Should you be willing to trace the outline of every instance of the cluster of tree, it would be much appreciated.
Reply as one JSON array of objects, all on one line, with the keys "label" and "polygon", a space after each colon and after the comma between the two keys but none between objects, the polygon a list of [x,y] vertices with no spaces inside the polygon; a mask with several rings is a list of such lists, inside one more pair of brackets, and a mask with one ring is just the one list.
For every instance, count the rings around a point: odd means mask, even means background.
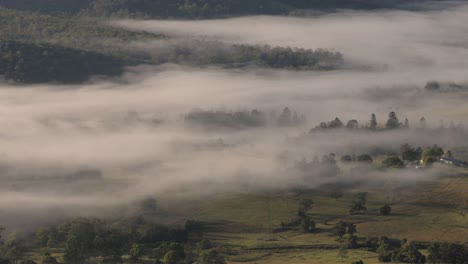
[{"label": "cluster of tree", "polygon": [[122,73],[124,64],[121,60],[107,55],[75,49],[46,44],[41,44],[27,43],[15,41],[0,41],[0,74],[4,79],[22,83],[39,83],[55,81],[65,83],[70,83],[83,82],[93,75],[117,75]]},{"label": "cluster of tree", "polygon": [[379,239],[376,245],[376,251],[380,262],[386,262],[409,263],[425,263],[426,259],[424,255],[419,251],[417,245],[413,242],[408,241],[404,239],[397,245],[390,243],[389,238],[383,237]]},{"label": "cluster of tree", "polygon": [[373,159],[371,155],[367,154],[362,154],[357,156],[353,154],[354,155],[345,155],[341,156],[341,161],[344,162],[352,162],[369,163],[373,163]]},{"label": "cluster of tree", "polygon": [[216,111],[194,110],[185,116],[185,121],[194,124],[205,126],[209,126],[231,128],[239,128],[260,127],[268,125],[275,125],[287,127],[292,126],[297,126],[302,124],[306,121],[303,115],[299,116],[296,111],[292,111],[287,107],[285,107],[279,116],[274,112],[266,113],[256,109],[249,111],[239,111],[235,112],[225,111]]},{"label": "cluster of tree", "polygon": [[365,206],[367,201],[367,194],[366,192],[357,193],[352,203],[351,209],[350,210],[350,214],[362,214],[366,212],[367,212],[367,207]]},{"label": "cluster of tree", "polygon": [[[132,263],[139,263],[143,256],[155,259],[155,263],[174,264],[190,263],[207,264],[224,264],[225,260],[218,252],[213,244],[207,240],[203,240],[195,244],[187,244],[187,232],[193,232],[197,225],[189,221],[184,230],[171,230],[164,226],[145,222],[142,218],[123,223],[113,224],[96,219],[79,218],[59,225],[42,228],[37,231],[36,239],[39,246],[51,249],[59,248],[64,250],[63,263],[76,264],[81,264],[92,258],[103,263],[122,263],[122,254],[128,254]],[[4,244],[0,235],[0,264],[37,264],[34,260],[30,259],[28,253],[29,249],[21,242],[12,239]],[[40,264],[59,264],[58,260],[47,252],[43,255]]]},{"label": "cluster of tree", "polygon": [[[292,69],[301,70],[326,70],[340,68],[343,63],[343,57],[341,53],[322,49],[318,50],[250,45],[234,45],[213,41],[195,41],[183,43],[179,43],[155,50],[132,49],[127,46],[130,41],[160,38],[165,36],[143,32],[133,32],[121,28],[109,26],[98,19],[80,16],[52,16],[0,7],[1,37],[4,43],[16,43],[8,46],[9,50],[0,50],[0,56],[5,57],[18,53],[18,60],[32,63],[42,58],[41,64],[46,67],[29,67],[27,72],[19,65],[14,75],[12,69],[5,73],[9,79],[16,81],[31,82],[57,81],[76,82],[89,75],[87,68],[94,74],[112,73],[117,74],[114,70],[124,65],[175,63],[198,65],[223,65],[227,67],[242,67],[250,65],[256,65],[260,67]],[[42,54],[45,49],[50,55],[50,59],[40,57],[25,53],[21,45],[29,45],[28,49],[37,49]],[[55,69],[62,69],[66,70],[73,67],[77,69],[76,74],[64,77]],[[74,53],[94,55],[95,61],[85,56],[85,58],[77,57]],[[56,52],[60,55],[58,62],[54,65],[55,60],[53,56]],[[80,69],[83,59],[86,59],[86,68]],[[31,75],[44,76],[42,79],[32,78]],[[18,63],[10,62],[12,68],[16,67]],[[120,1],[112,1],[107,4],[112,4]],[[40,71],[44,68],[45,73]]]},{"label": "cluster of tree", "polygon": [[424,88],[426,92],[427,91],[433,93],[440,93],[459,92],[464,92],[468,91],[468,87],[466,83],[465,84],[449,83],[442,83],[435,81],[431,81],[427,82]]},{"label": "cluster of tree", "polygon": [[131,41],[155,39],[163,36],[146,32],[129,31],[122,28],[110,26],[99,19],[71,16],[55,16],[4,8],[0,8],[0,20],[2,27],[0,28],[1,38],[7,40],[14,40],[41,43],[46,43],[73,48],[81,49],[109,54],[115,56],[124,57],[128,60],[141,61],[146,57],[122,48]]},{"label": "cluster of tree", "polygon": [[468,250],[466,246],[458,244],[452,243],[432,243],[428,248],[428,257],[427,259],[428,263],[447,263],[460,264],[465,263],[468,259]]},{"label": "cluster of tree", "polygon": [[336,176],[339,172],[339,168],[335,158],[335,154],[332,153],[328,155],[324,155],[320,160],[316,156],[312,161],[308,162],[305,158],[295,163],[295,167],[301,174],[307,177],[311,175],[315,176],[317,175],[327,177],[331,177]]},{"label": "cluster of tree", "polygon": [[335,225],[335,231],[341,241],[342,239],[345,243],[345,248],[351,249],[356,248],[357,248],[358,244],[357,243],[357,237],[354,235],[357,231],[356,227],[354,224],[341,221]]},{"label": "cluster of tree", "polygon": [[[338,118],[335,118],[335,119],[329,122],[321,122],[320,125],[316,126],[315,130],[316,129],[333,129],[347,127],[345,128],[354,129],[359,128],[359,124],[357,120],[349,120],[346,125],[347,126],[344,126],[343,122]],[[314,130],[313,128],[311,131],[311,132]]]},{"label": "cluster of tree", "polygon": [[289,12],[297,12],[306,9],[364,9],[387,8],[403,8],[406,1],[398,0],[383,1],[367,0],[336,0],[332,1],[310,0],[200,0],[82,0],[78,1],[74,0],[0,0],[0,5],[12,8],[37,11],[49,13],[78,13],[97,16],[130,16],[153,17],[184,17],[189,18],[212,17],[217,17],[230,15],[253,14],[285,14]]},{"label": "cluster of tree", "polygon": [[304,198],[302,198],[299,203],[298,216],[300,219],[301,226],[301,230],[306,233],[313,233],[316,229],[316,225],[315,221],[313,221],[307,213],[312,207],[314,202],[310,199]]},{"label": "cluster of tree", "polygon": [[180,42],[151,52],[152,61],[157,64],[170,62],[175,63],[197,65],[207,65],[214,64],[223,65],[227,67],[242,67],[251,65],[269,68],[277,68],[297,70],[330,70],[340,68],[343,64],[343,57],[342,53],[321,49],[316,50],[285,47],[273,47],[266,45],[255,45],[237,44],[231,45],[216,41],[193,40],[188,42]]},{"label": "cluster of tree", "polygon": [[403,168],[405,167],[405,163],[397,156],[391,155],[387,156],[382,162],[387,168]]}]

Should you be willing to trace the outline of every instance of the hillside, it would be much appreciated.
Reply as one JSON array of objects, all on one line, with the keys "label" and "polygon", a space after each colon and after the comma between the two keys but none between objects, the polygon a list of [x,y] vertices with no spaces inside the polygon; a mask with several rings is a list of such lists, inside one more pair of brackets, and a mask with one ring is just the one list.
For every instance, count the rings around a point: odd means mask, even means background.
[{"label": "hillside", "polygon": [[360,9],[364,10],[369,9],[394,8],[415,8],[411,4],[407,6],[407,1],[399,0],[388,0],[384,1],[372,0],[337,0],[329,1],[313,0],[309,1],[305,0],[238,0],[234,1],[230,0],[160,0],[156,1],[148,0],[121,0],[117,1],[105,0],[82,0],[78,1],[70,0],[0,0],[0,6],[24,10],[37,11],[51,14],[70,13],[75,14],[80,13],[95,16],[139,16],[162,17],[184,17],[189,18],[229,16],[247,14],[286,14],[292,11],[303,9],[328,10],[333,9]]}]

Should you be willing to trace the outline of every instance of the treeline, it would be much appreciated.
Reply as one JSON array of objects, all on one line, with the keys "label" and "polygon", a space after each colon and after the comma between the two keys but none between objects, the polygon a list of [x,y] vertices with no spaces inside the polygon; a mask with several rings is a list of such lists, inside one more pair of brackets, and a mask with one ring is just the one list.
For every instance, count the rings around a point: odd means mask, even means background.
[{"label": "treeline", "polygon": [[256,66],[268,68],[272,68],[298,70],[330,70],[337,69],[343,66],[344,62],[343,56],[340,52],[336,52],[324,49],[308,49],[285,47],[272,47],[268,45],[251,45],[239,44],[229,45],[221,42],[211,41],[192,41],[183,43],[175,43],[151,52],[153,62],[157,64],[164,63],[176,63],[198,65],[210,65],[212,64],[235,68],[247,66]]},{"label": "treeline", "polygon": [[[179,42],[155,49],[132,48],[131,44],[137,41],[165,38],[165,36],[143,32],[134,32],[111,26],[98,19],[89,18],[78,16],[53,16],[4,8],[0,8],[0,40],[3,44],[0,56],[6,60],[0,73],[6,79],[14,81],[27,83],[55,81],[68,83],[81,81],[92,75],[104,74],[109,75],[119,74],[121,66],[125,66],[141,64],[153,64],[174,63],[194,65],[220,65],[224,67],[242,67],[254,65],[260,67],[299,70],[330,70],[340,68],[343,63],[343,57],[341,53],[320,49],[315,50],[284,47],[276,47],[253,45],[233,45],[212,41],[195,41],[183,43]],[[71,74],[70,68],[83,69],[76,72],[76,77]],[[48,56],[37,56],[47,50]],[[53,54],[60,54],[55,60]],[[40,59],[41,67],[37,67]],[[92,60],[91,55],[97,57]],[[65,76],[60,75],[65,72]]]},{"label": "treeline", "polygon": [[335,0],[331,1],[313,0],[196,0],[82,0],[0,0],[0,6],[55,14],[67,13],[76,14],[83,14],[97,16],[117,16],[164,17],[176,17],[193,18],[216,17],[247,14],[285,14],[296,11],[306,9],[324,10],[337,9],[366,9],[389,8],[400,8],[408,3],[407,1],[399,0]]},{"label": "treeline", "polygon": [[[354,119],[347,122],[346,125],[337,117],[335,119],[328,122],[322,122],[314,128],[310,129],[310,133],[323,130],[344,128],[353,129],[361,129],[372,130],[376,131],[397,129],[406,128],[406,129],[410,128],[410,122],[408,118],[401,122],[396,113],[392,111],[388,115],[387,119],[383,124],[379,123],[375,114],[371,114],[369,122],[364,125],[359,125],[358,121]],[[464,126],[461,122],[456,126],[452,121],[449,125],[448,129],[455,131],[464,132]],[[418,129],[428,129],[427,121],[425,117],[421,117],[418,121],[418,123],[415,127]],[[442,120],[438,129],[446,129]]]},{"label": "treeline", "polygon": [[91,75],[117,75],[123,73],[124,62],[111,56],[106,55],[93,52],[64,47],[48,44],[39,44],[7,40],[5,41],[0,40],[0,74],[6,80],[23,83],[36,83],[51,82],[55,81],[63,83],[74,83],[86,81]]},{"label": "treeline", "polygon": [[[0,264],[20,264],[56,264],[60,263],[73,264],[87,263],[91,260],[100,263],[142,263],[143,259],[147,260],[151,259],[152,263],[177,264],[205,263],[224,264],[225,260],[218,252],[215,245],[207,240],[190,241],[188,236],[202,232],[200,223],[188,220],[183,228],[173,228],[145,220],[142,216],[115,222],[111,222],[107,220],[83,218],[78,218],[58,224],[38,229],[36,235],[26,240],[20,240],[12,239],[3,241],[0,233]],[[31,255],[38,248],[43,248],[43,256]],[[52,252],[62,252],[64,253],[51,255]]]},{"label": "treeline", "polygon": [[286,106],[279,115],[275,111],[267,113],[256,109],[249,111],[248,110],[235,112],[229,111],[224,111],[194,110],[183,117],[187,123],[209,127],[232,128],[252,128],[270,125],[276,125],[286,127],[302,125],[305,121],[305,117],[302,115],[298,115],[296,111],[292,111]]}]

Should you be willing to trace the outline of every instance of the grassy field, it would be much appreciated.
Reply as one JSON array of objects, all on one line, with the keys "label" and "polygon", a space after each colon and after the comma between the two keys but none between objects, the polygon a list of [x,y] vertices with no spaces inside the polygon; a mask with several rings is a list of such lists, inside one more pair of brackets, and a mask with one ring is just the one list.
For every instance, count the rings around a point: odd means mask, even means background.
[{"label": "grassy field", "polygon": [[[366,263],[378,263],[377,254],[365,249],[346,250],[344,256],[339,254],[342,242],[338,240],[334,230],[334,225],[340,221],[353,222],[357,227],[357,236],[361,242],[371,238],[386,236],[392,239],[407,239],[411,241],[426,243],[442,241],[468,244],[468,217],[461,215],[457,209],[468,200],[468,170],[447,168],[450,173],[437,180],[420,182],[408,185],[400,184],[391,199],[387,190],[389,186],[384,183],[371,189],[367,187],[344,189],[342,198],[333,198],[331,194],[336,191],[336,187],[324,187],[314,190],[290,191],[251,192],[224,194],[194,199],[175,199],[168,203],[161,202],[165,214],[156,220],[168,224],[182,226],[186,220],[197,220],[204,224],[204,237],[214,242],[230,264],[249,263],[265,264],[288,263],[349,263],[360,260]],[[284,230],[280,228],[282,222],[288,223],[297,218],[301,199],[311,199],[314,205],[307,212],[308,216],[317,223],[317,231],[310,234],[303,233],[298,225]],[[368,192],[366,205],[368,209],[365,214],[351,215],[349,210],[357,192]],[[386,217],[379,214],[379,208],[386,204],[391,204],[392,213]],[[51,255],[61,258],[64,250],[53,250]],[[38,249],[31,253],[36,256],[42,255],[46,249]]]},{"label": "grassy field", "polygon": [[[435,180],[400,188],[392,202],[384,190],[388,186],[382,185],[382,190],[369,191],[367,204],[368,210],[366,214],[358,215],[350,215],[349,210],[355,192],[369,190],[355,190],[338,199],[332,198],[326,189],[298,193],[296,192],[224,195],[179,206],[179,216],[186,219],[195,219],[206,223],[208,232],[205,236],[222,246],[230,263],[349,263],[362,259],[366,263],[378,263],[376,253],[364,250],[347,250],[347,257],[342,259],[338,255],[340,244],[333,230],[334,225],[340,221],[355,223],[358,231],[357,236],[362,239],[384,236],[394,239],[406,239],[418,242],[444,241],[468,244],[468,219],[457,212],[457,208],[468,199],[468,179],[465,170],[457,170],[456,176]],[[283,231],[278,230],[282,222],[287,222],[296,217],[301,198],[311,198],[315,203],[307,213],[317,224],[318,231],[312,234],[304,234],[299,229]],[[389,216],[381,216],[377,210],[385,204],[391,204],[392,212]]]}]

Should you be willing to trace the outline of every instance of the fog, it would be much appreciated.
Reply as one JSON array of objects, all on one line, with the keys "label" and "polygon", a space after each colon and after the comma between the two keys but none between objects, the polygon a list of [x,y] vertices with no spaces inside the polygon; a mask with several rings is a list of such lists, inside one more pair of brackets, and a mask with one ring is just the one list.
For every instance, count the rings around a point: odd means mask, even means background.
[{"label": "fog", "polygon": [[[377,172],[372,170],[359,176],[341,175],[334,177],[324,177],[312,171],[305,177],[293,171],[295,162],[334,153],[338,155],[367,153],[378,147],[395,152],[403,142],[422,147],[438,144],[446,148],[461,147],[465,135],[437,132],[424,133],[416,129],[420,117],[425,116],[430,127],[437,128],[441,121],[468,124],[467,93],[462,91],[446,93],[430,93],[423,88],[427,81],[433,80],[463,84],[467,82],[468,58],[468,7],[460,6],[452,9],[418,12],[389,11],[361,12],[349,11],[307,18],[261,16],[205,21],[119,21],[112,24],[136,30],[169,34],[170,40],[134,43],[131,47],[146,52],[163,52],[165,47],[194,39],[213,40],[229,43],[265,44],[317,49],[326,48],[342,52],[345,56],[346,68],[334,71],[296,71],[249,68],[228,69],[215,66],[198,67],[168,64],[157,66],[144,65],[128,68],[125,75],[111,79],[97,78],[84,85],[60,85],[22,86],[2,84],[0,91],[0,170],[0,208],[5,214],[0,215],[0,219],[5,221],[25,212],[57,210],[66,215],[89,214],[127,204],[151,196],[162,199],[254,190],[268,190],[277,188],[318,187],[329,183],[372,182],[381,175],[406,183],[416,183],[434,178],[442,173],[440,167],[422,171]],[[307,121],[299,126],[283,127],[273,124],[252,128],[236,128],[195,126],[186,122],[183,117],[195,109],[214,111],[249,111],[257,109],[267,113],[280,113],[285,106],[305,116]],[[411,129],[377,133],[340,131],[309,134],[309,130],[321,123],[338,117],[344,122],[353,118],[366,126],[372,113],[376,114],[380,126],[384,126],[389,111],[395,111],[401,120],[409,119]],[[75,175],[80,171],[95,171],[87,179]],[[280,157],[288,152],[286,160]],[[220,138],[224,144],[216,145]]]}]

